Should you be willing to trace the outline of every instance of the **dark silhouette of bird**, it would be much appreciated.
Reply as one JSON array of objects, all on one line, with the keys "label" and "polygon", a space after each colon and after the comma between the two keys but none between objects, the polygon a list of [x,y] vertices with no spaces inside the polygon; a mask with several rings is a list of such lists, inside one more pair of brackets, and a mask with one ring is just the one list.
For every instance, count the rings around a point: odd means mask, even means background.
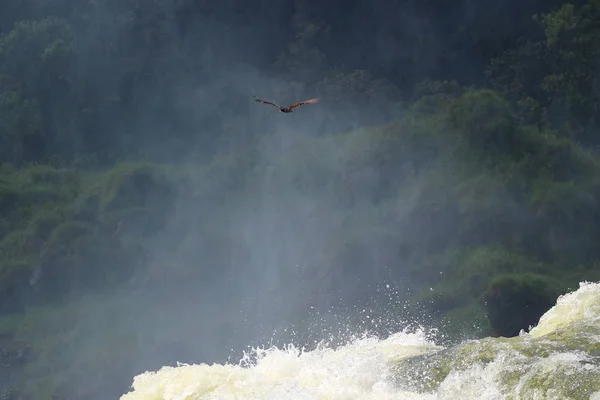
[{"label": "dark silhouette of bird", "polygon": [[254,101],[266,104],[271,105],[279,109],[280,112],[285,113],[290,113],[296,108],[305,104],[313,104],[318,102],[318,98],[314,98],[307,100],[298,102],[291,105],[287,107],[282,107],[274,103],[262,100],[255,97],[254,96]]}]

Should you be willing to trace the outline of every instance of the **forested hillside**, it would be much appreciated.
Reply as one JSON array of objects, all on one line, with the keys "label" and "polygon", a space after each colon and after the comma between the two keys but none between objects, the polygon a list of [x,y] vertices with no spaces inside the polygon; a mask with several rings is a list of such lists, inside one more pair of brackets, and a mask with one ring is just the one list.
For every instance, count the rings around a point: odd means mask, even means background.
[{"label": "forested hillside", "polygon": [[[452,339],[485,335],[513,336],[530,325],[555,302],[557,296],[583,280],[600,280],[600,158],[600,1],[476,1],[401,0],[375,3],[364,0],[224,1],[152,0],[145,2],[104,0],[79,2],[26,0],[3,6],[0,16],[0,359],[2,399],[107,399],[125,393],[135,373],[177,362],[214,362],[251,343],[265,343],[273,337],[309,341],[338,324],[385,333],[411,321],[438,326]],[[251,99],[255,96],[284,105],[318,95],[320,101],[285,114]]]}]

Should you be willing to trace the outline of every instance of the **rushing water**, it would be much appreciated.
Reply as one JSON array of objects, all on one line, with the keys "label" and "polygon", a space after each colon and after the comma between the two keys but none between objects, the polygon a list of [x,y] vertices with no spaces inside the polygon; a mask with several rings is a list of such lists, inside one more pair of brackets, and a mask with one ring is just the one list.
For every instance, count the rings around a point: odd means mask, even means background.
[{"label": "rushing water", "polygon": [[560,297],[556,305],[542,317],[537,327],[514,338],[490,338],[466,341],[457,346],[444,348],[428,340],[424,331],[400,332],[382,340],[371,337],[358,338],[343,346],[335,348],[320,346],[310,351],[303,351],[292,345],[283,348],[255,349],[236,364],[206,364],[165,367],[156,372],[147,372],[133,378],[133,391],[122,396],[121,400],[147,400],[254,399],[293,400],[324,399],[479,399],[581,399],[600,400],[600,283],[581,283],[578,290]]}]

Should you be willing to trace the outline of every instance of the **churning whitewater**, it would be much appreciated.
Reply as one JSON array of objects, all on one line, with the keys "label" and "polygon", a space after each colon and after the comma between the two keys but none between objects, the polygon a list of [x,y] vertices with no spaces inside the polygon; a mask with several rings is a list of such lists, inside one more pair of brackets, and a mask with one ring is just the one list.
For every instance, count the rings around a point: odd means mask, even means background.
[{"label": "churning whitewater", "polygon": [[257,349],[240,360],[239,364],[211,365],[206,364],[165,367],[156,372],[147,372],[133,378],[133,391],[122,396],[120,400],[221,400],[246,399],[299,400],[326,399],[330,400],[389,399],[573,399],[600,400],[600,283],[583,282],[577,290],[560,297],[556,305],[541,318],[537,327],[514,338],[490,338],[466,341],[455,347],[444,348],[429,341],[424,331],[397,333],[383,340],[370,337],[360,338],[335,349],[323,345],[311,351],[302,351],[292,345],[283,348]]}]

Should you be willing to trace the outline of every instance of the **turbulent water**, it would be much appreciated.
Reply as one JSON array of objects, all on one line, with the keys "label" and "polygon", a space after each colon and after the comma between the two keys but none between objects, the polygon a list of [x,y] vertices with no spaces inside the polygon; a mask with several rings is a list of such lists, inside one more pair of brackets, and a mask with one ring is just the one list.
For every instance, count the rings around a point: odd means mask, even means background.
[{"label": "turbulent water", "polygon": [[341,399],[479,399],[581,399],[600,400],[600,283],[581,283],[578,290],[560,297],[555,306],[546,313],[535,328],[514,338],[490,338],[466,341],[455,347],[444,348],[428,341],[424,331],[397,333],[383,340],[370,337],[360,338],[337,348],[322,346],[310,351],[302,351],[292,345],[282,348],[256,349],[237,364],[187,365],[164,367],[156,372],[147,372],[133,378],[133,391],[122,396],[120,400],[130,400],[271,399],[276,400]]}]

